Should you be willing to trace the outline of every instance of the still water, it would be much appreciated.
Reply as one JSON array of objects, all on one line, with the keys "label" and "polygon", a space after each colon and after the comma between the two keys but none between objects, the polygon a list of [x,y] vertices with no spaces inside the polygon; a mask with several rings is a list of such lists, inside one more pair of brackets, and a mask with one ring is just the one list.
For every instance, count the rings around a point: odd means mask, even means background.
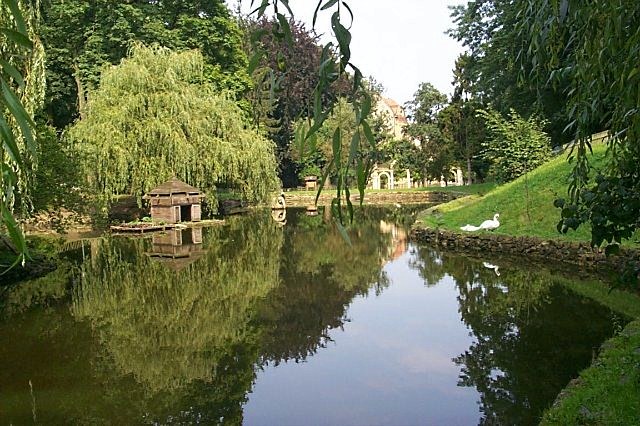
[{"label": "still water", "polygon": [[228,219],[224,225],[137,238],[111,237],[58,245],[60,267],[50,275],[1,290],[0,306],[0,424],[234,424],[261,425],[417,425],[534,424],[566,383],[591,362],[595,349],[625,323],[625,319],[589,299],[571,292],[564,276],[549,270],[531,269],[500,259],[471,259],[408,242],[406,230],[416,209],[369,208],[359,211],[355,224],[347,229],[348,243],[322,208],[314,217],[303,210],[288,209],[284,218],[267,211]]}]

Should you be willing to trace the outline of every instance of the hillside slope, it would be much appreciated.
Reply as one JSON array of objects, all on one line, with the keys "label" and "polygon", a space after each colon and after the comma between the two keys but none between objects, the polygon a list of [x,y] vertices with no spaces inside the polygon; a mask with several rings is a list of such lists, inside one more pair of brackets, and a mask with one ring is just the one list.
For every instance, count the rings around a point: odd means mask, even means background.
[{"label": "hillside slope", "polygon": [[[499,186],[482,196],[468,196],[438,206],[423,213],[419,218],[418,226],[437,227],[462,232],[459,227],[469,224],[478,225],[485,220],[492,218],[495,213],[500,213],[500,227],[493,233],[517,236],[535,236],[548,239],[560,239],[572,241],[590,241],[590,226],[582,226],[576,231],[570,231],[565,235],[558,233],[556,226],[560,218],[560,210],[553,206],[553,201],[559,197],[566,198],[572,165],[568,163],[566,154],[562,154],[527,174],[507,184]],[[603,166],[606,147],[603,143],[594,146],[591,162],[595,170]]]}]

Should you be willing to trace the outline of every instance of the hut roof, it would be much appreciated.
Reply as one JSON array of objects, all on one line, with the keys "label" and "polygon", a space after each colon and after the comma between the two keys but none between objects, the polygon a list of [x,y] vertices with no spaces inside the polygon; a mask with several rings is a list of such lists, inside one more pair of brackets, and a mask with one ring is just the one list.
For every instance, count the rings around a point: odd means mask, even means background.
[{"label": "hut roof", "polygon": [[200,194],[200,190],[186,183],[178,180],[175,176],[168,181],[162,184],[148,192],[145,196],[146,197],[153,195],[169,195],[181,193],[190,194],[197,195],[195,194]]}]

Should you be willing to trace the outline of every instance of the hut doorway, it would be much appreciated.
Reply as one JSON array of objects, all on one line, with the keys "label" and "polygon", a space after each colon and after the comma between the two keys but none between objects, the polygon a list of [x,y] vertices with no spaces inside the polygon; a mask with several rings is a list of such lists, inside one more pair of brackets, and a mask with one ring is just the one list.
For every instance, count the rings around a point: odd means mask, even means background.
[{"label": "hut doorway", "polygon": [[187,222],[188,222],[192,221],[192,217],[191,213],[192,209],[191,210],[191,205],[184,205],[180,206],[180,216],[178,221]]}]

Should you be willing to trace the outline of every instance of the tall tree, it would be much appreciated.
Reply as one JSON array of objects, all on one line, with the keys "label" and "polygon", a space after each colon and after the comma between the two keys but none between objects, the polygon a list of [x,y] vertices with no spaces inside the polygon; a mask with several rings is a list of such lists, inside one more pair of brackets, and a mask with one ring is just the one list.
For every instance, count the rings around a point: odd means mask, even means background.
[{"label": "tall tree", "polygon": [[177,1],[130,0],[126,1],[94,0],[43,0],[42,8],[43,24],[42,35],[48,54],[47,70],[49,81],[46,110],[50,120],[61,130],[83,113],[87,92],[98,85],[100,71],[104,66],[116,64],[127,55],[128,49],[135,40],[150,45],[154,43],[177,50],[200,48],[203,55],[209,80],[219,89],[229,90],[236,95],[242,94],[249,85],[249,77],[246,72],[247,60],[242,48],[242,36],[238,25],[231,17],[223,0],[199,1],[195,0]]},{"label": "tall tree", "polygon": [[[260,21],[247,21],[248,32],[261,35],[254,45],[247,46],[250,53],[260,50],[267,54],[261,56],[261,60],[254,73],[254,84],[269,92],[269,97],[274,100],[272,109],[261,116],[279,123],[269,134],[276,144],[276,154],[278,159],[280,176],[285,186],[296,186],[298,183],[296,175],[296,162],[291,158],[289,146],[294,136],[294,121],[313,116],[314,90],[320,79],[318,71],[321,61],[322,49],[314,32],[307,29],[302,23],[291,20],[288,23],[292,38],[285,37],[281,22],[274,18],[269,20],[263,17]],[[323,104],[327,105],[349,92],[351,84],[344,75],[328,86],[326,91],[322,93]]]},{"label": "tall tree", "polygon": [[[622,0],[606,2],[584,2],[569,0],[555,0],[550,2],[532,0],[516,4],[522,18],[520,29],[527,38],[520,55],[536,65],[531,76],[543,89],[564,80],[570,82],[563,92],[570,121],[566,132],[576,139],[572,152],[576,159],[572,182],[569,187],[569,201],[558,200],[557,205],[563,207],[559,229],[565,231],[589,222],[592,230],[592,244],[597,247],[604,243],[613,243],[608,250],[615,250],[622,239],[630,238],[639,225],[640,209],[640,74],[640,25],[640,3],[633,0]],[[609,129],[608,150],[609,167],[601,172],[593,182],[590,177],[590,167],[587,154],[590,149],[592,131]]]},{"label": "tall tree", "polygon": [[424,82],[419,85],[418,89],[414,94],[413,99],[405,104],[407,111],[407,116],[415,123],[424,124],[435,123],[437,120],[437,113],[447,104],[447,96],[434,87],[431,83]]},{"label": "tall tree", "polygon": [[488,165],[485,159],[480,155],[486,132],[484,120],[477,115],[482,106],[475,100],[459,100],[450,102],[439,114],[439,122],[443,133],[448,137],[452,144],[452,153],[454,160],[462,166],[466,166],[466,178],[468,184],[483,180],[487,174]]},{"label": "tall tree", "polygon": [[[551,134],[554,145],[560,145],[570,140],[562,132],[568,121],[563,109],[563,96],[560,90],[568,84],[565,79],[558,80],[556,86],[536,87],[529,78],[521,78],[535,68],[535,63],[519,61],[519,54],[526,42],[525,33],[519,29],[520,15],[520,3],[509,0],[473,0],[461,5],[451,7],[451,13],[455,26],[448,32],[450,36],[461,42],[469,50],[463,61],[456,64],[455,76],[464,78],[464,89],[458,89],[467,91],[467,99],[475,99],[483,105],[489,105],[506,116],[514,108],[520,115],[528,117],[534,113],[541,115],[548,120],[546,131]],[[461,71],[457,65],[462,65]]]},{"label": "tall tree", "polygon": [[421,83],[412,100],[406,103],[410,124],[405,128],[405,133],[413,142],[418,140],[419,144],[413,144],[418,167],[417,171],[420,178],[440,180],[443,176],[448,181],[452,159],[452,144],[447,134],[443,133],[438,118],[439,113],[443,110],[447,102],[447,96],[438,91],[431,83]]},{"label": "tall tree", "polygon": [[132,55],[118,66],[104,70],[98,88],[90,93],[86,116],[71,129],[71,136],[78,141],[77,147],[86,167],[86,172],[92,185],[107,199],[113,194],[126,193],[141,197],[145,192],[173,175],[202,188],[213,202],[216,183],[234,187],[249,201],[263,201],[276,186],[275,160],[271,143],[249,127],[244,114],[233,100],[219,94],[207,80],[204,57],[196,50],[177,53],[165,48],[136,45],[132,50]]},{"label": "tall tree", "polygon": [[486,174],[487,165],[483,158],[479,155],[482,149],[482,145],[485,135],[485,128],[483,120],[476,113],[483,107],[479,97],[474,96],[474,84],[473,77],[470,72],[469,62],[471,61],[470,55],[466,53],[459,56],[455,62],[453,86],[454,90],[451,101],[439,114],[439,120],[444,133],[453,141],[453,155],[455,159],[466,166],[467,183],[471,184],[476,179],[482,180]]}]

